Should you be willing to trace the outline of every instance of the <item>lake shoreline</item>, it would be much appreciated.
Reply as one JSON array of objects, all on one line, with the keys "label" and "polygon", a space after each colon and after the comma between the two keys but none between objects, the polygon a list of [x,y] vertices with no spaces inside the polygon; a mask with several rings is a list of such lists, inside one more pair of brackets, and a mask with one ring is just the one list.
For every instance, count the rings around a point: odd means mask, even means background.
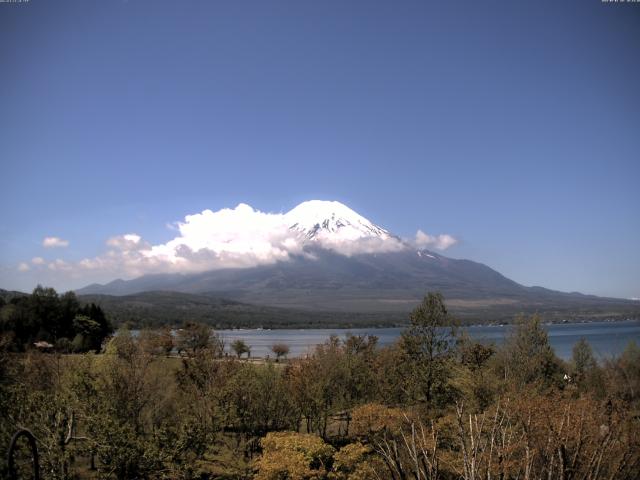
[{"label": "lake shoreline", "polygon": [[[286,343],[290,348],[290,358],[303,356],[312,352],[316,346],[325,342],[333,335],[344,338],[350,335],[370,335],[378,337],[378,345],[387,346],[397,341],[405,327],[361,328],[301,328],[279,329],[221,329],[215,330],[229,346],[234,340],[243,340],[251,349],[252,356],[264,358],[272,355],[271,346],[276,343]],[[604,358],[620,354],[631,339],[640,343],[640,320],[629,320],[589,322],[553,323],[542,324],[549,337],[549,341],[559,357],[566,359],[570,358],[573,346],[580,338],[586,338],[592,346],[597,356]],[[512,324],[492,325],[461,326],[471,337],[483,343],[501,345],[511,332]]]},{"label": "lake shoreline", "polygon": [[[406,328],[410,327],[410,323],[370,324],[364,324],[355,325],[351,324],[347,326],[340,324],[321,325],[293,324],[286,326],[260,327],[250,327],[224,328],[212,326],[213,330],[222,330],[255,331],[302,330],[333,329],[375,329],[398,328]],[[614,323],[640,321],[640,316],[636,317],[631,317],[609,318],[603,319],[597,318],[578,320],[542,321],[542,325],[572,325],[596,323]],[[478,327],[502,327],[515,325],[515,317],[513,322],[492,323],[459,323],[454,326],[461,328]]]}]

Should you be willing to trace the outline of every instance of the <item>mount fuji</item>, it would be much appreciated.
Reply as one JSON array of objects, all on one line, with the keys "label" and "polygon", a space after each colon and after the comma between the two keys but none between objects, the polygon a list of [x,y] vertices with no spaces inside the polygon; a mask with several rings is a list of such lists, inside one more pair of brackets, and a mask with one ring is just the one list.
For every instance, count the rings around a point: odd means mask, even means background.
[{"label": "mount fuji", "polygon": [[470,260],[450,258],[402,239],[365,218],[340,202],[313,200],[302,203],[280,217],[290,241],[299,246],[290,252],[285,259],[244,268],[221,268],[192,273],[167,273],[147,275],[130,280],[116,280],[104,285],[92,284],[76,292],[98,301],[100,296],[129,296],[147,292],[171,292],[202,297],[227,299],[234,302],[309,312],[339,312],[345,315],[368,313],[403,315],[414,307],[427,291],[438,291],[443,294],[450,309],[458,316],[476,321],[501,321],[521,312],[537,312],[550,319],[587,318],[640,315],[640,302],[555,291],[539,287],[527,287],[509,279],[487,266]]},{"label": "mount fuji", "polygon": [[345,205],[336,201],[329,201],[311,200],[300,204],[283,216],[290,230],[298,233],[308,240],[333,243],[340,241],[354,241],[367,238],[375,238],[385,241],[393,237],[388,231],[374,224]]}]

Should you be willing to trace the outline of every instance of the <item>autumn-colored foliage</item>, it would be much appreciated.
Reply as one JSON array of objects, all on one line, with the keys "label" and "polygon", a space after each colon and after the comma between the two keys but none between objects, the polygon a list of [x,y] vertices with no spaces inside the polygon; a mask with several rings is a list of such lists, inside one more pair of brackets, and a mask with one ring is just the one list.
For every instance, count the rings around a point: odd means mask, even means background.
[{"label": "autumn-colored foliage", "polygon": [[292,432],[271,432],[266,435],[261,442],[263,453],[256,463],[256,480],[278,480],[282,479],[299,480],[312,480],[326,478],[330,468],[334,448],[315,435]]},{"label": "autumn-colored foliage", "polygon": [[407,414],[398,408],[394,408],[374,403],[368,403],[355,408],[352,412],[351,429],[352,435],[360,437],[371,437],[384,431],[391,432],[397,432],[408,419]]}]

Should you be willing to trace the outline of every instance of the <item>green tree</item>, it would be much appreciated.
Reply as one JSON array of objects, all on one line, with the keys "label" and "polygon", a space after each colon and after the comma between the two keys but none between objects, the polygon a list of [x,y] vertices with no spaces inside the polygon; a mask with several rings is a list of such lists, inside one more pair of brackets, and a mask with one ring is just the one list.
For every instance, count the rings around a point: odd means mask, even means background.
[{"label": "green tree", "polygon": [[72,342],[72,349],[77,352],[85,352],[91,350],[99,350],[102,342],[101,329],[99,323],[85,315],[77,314],[73,320],[73,329],[76,333],[76,334]]},{"label": "green tree", "polygon": [[537,314],[527,318],[523,316],[517,318],[515,324],[506,341],[502,362],[505,378],[512,380],[517,388],[527,384],[538,384],[544,388],[561,382],[561,370],[559,362],[549,342],[547,333],[542,327],[540,318]]},{"label": "green tree", "polygon": [[85,315],[99,324],[99,334],[96,338],[96,343],[91,347],[97,350],[101,347],[102,343],[107,337],[113,333],[113,327],[111,323],[100,306],[93,303],[90,303],[79,309],[77,313]]},{"label": "green tree", "polygon": [[245,353],[249,355],[250,355],[250,348],[243,340],[239,339],[238,339],[233,342],[232,341],[231,347],[235,354],[236,354],[238,358],[241,358]]},{"label": "green tree", "polygon": [[468,408],[471,407],[478,411],[483,411],[490,405],[497,390],[497,382],[492,372],[487,366],[496,352],[494,346],[482,344],[471,339],[465,331],[459,338],[457,348],[459,352],[459,363],[454,380],[456,387],[464,397]]},{"label": "green tree", "polygon": [[[54,289],[38,285],[31,295],[19,295],[12,297],[10,303],[0,309],[0,332],[12,332],[14,346],[16,350],[23,350],[31,346],[34,342],[42,340],[59,345],[59,351],[64,351],[70,343],[69,339],[74,339],[76,348],[80,351],[85,351],[90,349],[99,350],[104,338],[112,333],[111,325],[100,307],[94,304],[86,305],[82,308],[74,292],[68,292],[59,296]],[[77,315],[82,315],[97,323],[98,329],[92,323],[90,336],[87,335],[86,324],[74,322]]]},{"label": "green tree", "polygon": [[192,355],[201,350],[210,350],[215,351],[218,355],[222,355],[224,346],[220,337],[207,325],[199,323],[187,322],[182,328],[178,330],[175,342],[178,352],[184,352]]},{"label": "green tree", "polygon": [[74,292],[72,290],[61,295],[59,303],[60,315],[63,325],[63,329],[59,333],[58,338],[64,337],[73,338],[73,333],[80,333],[77,331],[74,332],[75,328],[74,320],[80,309],[80,304]]},{"label": "green tree", "polygon": [[47,472],[47,478],[68,480],[70,466],[74,456],[78,453],[77,444],[70,443],[74,428],[74,418],[69,391],[69,378],[71,370],[64,367],[64,356],[44,354],[33,350],[21,356],[13,366],[15,381],[7,387],[8,402],[4,407],[0,420],[2,433],[12,435],[17,429],[28,428],[37,438],[41,470]]},{"label": "green tree", "polygon": [[62,318],[62,311],[60,307],[60,300],[56,291],[52,288],[48,288],[38,285],[33,291],[31,296],[28,301],[30,313],[34,322],[38,327],[35,337],[38,340],[54,341],[60,337],[68,337],[69,333],[72,329],[72,318],[66,319]]},{"label": "green tree", "polygon": [[453,356],[456,333],[455,323],[448,312],[441,294],[437,293],[427,293],[422,302],[410,315],[411,326],[402,333],[401,344],[407,361],[405,374],[409,377],[409,389],[413,385],[417,391],[413,394],[428,404],[433,402],[437,404],[447,400],[450,392],[448,390],[449,363]]},{"label": "green tree", "polygon": [[606,369],[605,373],[608,380],[608,387],[609,393],[613,392],[617,397],[622,399],[630,404],[634,405],[637,410],[640,411],[640,348],[634,340],[630,340],[625,349],[619,357],[608,360],[605,364]]},{"label": "green tree", "polygon": [[578,382],[585,377],[589,371],[596,367],[597,363],[593,354],[592,348],[586,339],[583,336],[574,346],[572,350],[572,364],[574,376]]},{"label": "green tree", "polygon": [[282,371],[271,363],[264,365],[255,365],[243,362],[226,383],[224,389],[224,402],[228,420],[236,431],[247,437],[254,436],[261,436],[269,431],[295,428],[297,419]]}]

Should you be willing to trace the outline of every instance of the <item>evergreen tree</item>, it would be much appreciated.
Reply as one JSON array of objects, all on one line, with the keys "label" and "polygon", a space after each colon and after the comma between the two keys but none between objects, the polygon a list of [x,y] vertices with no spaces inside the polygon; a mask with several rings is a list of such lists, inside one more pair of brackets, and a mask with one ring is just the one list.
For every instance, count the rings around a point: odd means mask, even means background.
[{"label": "evergreen tree", "polygon": [[30,314],[33,324],[39,327],[36,333],[38,340],[43,340],[54,341],[60,337],[65,336],[66,330],[62,317],[62,313],[59,296],[53,288],[46,288],[39,285],[34,290],[29,300]]},{"label": "evergreen tree", "polygon": [[573,373],[577,381],[584,378],[587,373],[595,367],[597,363],[590,345],[583,336],[574,346],[572,352]]},{"label": "evergreen tree", "polygon": [[[10,302],[0,308],[0,333],[11,333],[13,348],[20,350],[32,347],[34,342],[43,340],[59,346],[60,351],[66,351],[73,340],[76,351],[99,350],[103,340],[112,333],[113,329],[101,308],[93,303],[82,308],[74,292],[68,292],[60,296],[53,288],[46,288],[38,285],[31,295],[17,296],[12,298]],[[90,321],[91,331],[87,331],[87,322],[83,320],[79,322],[75,321],[79,315]]]},{"label": "evergreen tree", "polygon": [[561,370],[557,359],[549,342],[547,332],[541,327],[541,321],[539,315],[534,315],[528,318],[522,316],[517,318],[515,326],[506,342],[506,349],[505,368],[508,374],[515,382],[517,386],[535,383],[545,387],[559,381]]},{"label": "evergreen tree", "polygon": [[403,332],[401,339],[401,345],[407,360],[408,388],[414,391],[417,396],[429,404],[433,402],[440,403],[447,400],[448,367],[448,363],[453,355],[453,348],[456,332],[454,323],[446,308],[442,295],[438,293],[427,293],[422,302],[411,314],[411,326]]}]

